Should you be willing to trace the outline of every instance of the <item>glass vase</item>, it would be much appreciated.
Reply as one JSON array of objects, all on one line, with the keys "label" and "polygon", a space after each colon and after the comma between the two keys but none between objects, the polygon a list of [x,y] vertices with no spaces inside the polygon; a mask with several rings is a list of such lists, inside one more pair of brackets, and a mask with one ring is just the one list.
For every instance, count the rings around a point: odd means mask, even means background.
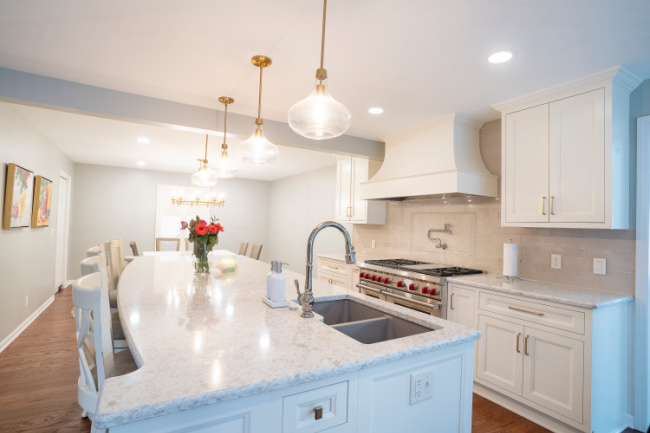
[{"label": "glass vase", "polygon": [[195,275],[204,275],[210,273],[210,266],[209,262],[208,255],[210,251],[207,244],[207,238],[198,238],[193,241],[193,251],[195,270]]}]

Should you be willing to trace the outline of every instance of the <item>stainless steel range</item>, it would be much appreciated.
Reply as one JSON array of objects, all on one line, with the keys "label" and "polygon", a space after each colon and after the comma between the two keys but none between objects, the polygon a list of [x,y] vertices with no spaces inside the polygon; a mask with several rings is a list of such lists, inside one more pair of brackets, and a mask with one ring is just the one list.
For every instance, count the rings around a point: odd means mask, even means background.
[{"label": "stainless steel range", "polygon": [[380,299],[438,317],[447,319],[447,308],[446,304],[447,292],[446,277],[482,273],[481,270],[463,268],[406,259],[384,259],[382,260],[366,260],[360,268],[360,280],[357,287],[362,294]]}]

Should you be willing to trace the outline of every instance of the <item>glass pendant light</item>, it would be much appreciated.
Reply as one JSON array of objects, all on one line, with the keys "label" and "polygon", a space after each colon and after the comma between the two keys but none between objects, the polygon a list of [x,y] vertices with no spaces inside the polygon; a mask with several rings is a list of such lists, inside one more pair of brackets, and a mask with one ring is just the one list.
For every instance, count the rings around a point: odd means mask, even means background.
[{"label": "glass pendant light", "polygon": [[277,146],[272,143],[265,137],[262,129],[263,123],[261,116],[262,82],[262,74],[263,68],[271,66],[272,60],[265,56],[258,55],[251,58],[252,64],[260,68],[260,82],[259,89],[258,116],[254,123],[258,126],[251,136],[239,145],[240,154],[243,162],[248,164],[257,165],[267,164],[275,160],[279,153]]},{"label": "glass pendant light", "polygon": [[191,176],[191,181],[194,185],[202,187],[211,187],[216,185],[218,177],[216,172],[212,169],[207,166],[208,161],[207,156],[208,134],[206,134],[205,153],[204,159],[197,159],[200,163],[199,170]]},{"label": "glass pendant light", "polygon": [[309,96],[293,105],[288,112],[288,123],[295,132],[309,139],[320,140],[332,138],[339,136],[346,132],[351,123],[351,113],[346,107],[331,96],[326,86],[327,72],[324,68],[324,52],[326,17],[327,0],[324,0],[323,13],[320,68],[315,72],[318,83]]},{"label": "glass pendant light", "polygon": [[232,178],[238,169],[233,166],[232,158],[228,157],[228,147],[226,143],[227,129],[227,113],[228,105],[234,103],[234,98],[223,96],[218,99],[225,105],[224,124],[224,130],[223,132],[224,138],[221,155],[218,160],[216,166],[216,170],[219,178]]}]

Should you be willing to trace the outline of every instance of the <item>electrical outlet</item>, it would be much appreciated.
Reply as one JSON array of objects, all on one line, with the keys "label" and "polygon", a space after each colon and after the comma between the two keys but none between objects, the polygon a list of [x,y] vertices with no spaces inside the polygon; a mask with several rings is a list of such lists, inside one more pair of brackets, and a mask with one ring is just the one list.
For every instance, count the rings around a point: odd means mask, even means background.
[{"label": "electrical outlet", "polygon": [[372,249],[376,248],[376,240],[373,239],[371,242],[371,248],[374,248]]},{"label": "electrical outlet", "polygon": [[558,254],[551,254],[551,268],[554,269],[562,269],[562,256]]},{"label": "electrical outlet", "polygon": [[25,298],[25,306],[27,309],[29,302],[29,298],[27,295]]},{"label": "electrical outlet", "polygon": [[417,372],[411,373],[410,378],[411,383],[410,390],[410,405],[413,405],[422,401],[432,398],[433,394],[433,370],[422,370]]},{"label": "electrical outlet", "polygon": [[604,258],[594,258],[593,261],[593,273],[595,274],[602,275],[606,275],[606,259]]}]

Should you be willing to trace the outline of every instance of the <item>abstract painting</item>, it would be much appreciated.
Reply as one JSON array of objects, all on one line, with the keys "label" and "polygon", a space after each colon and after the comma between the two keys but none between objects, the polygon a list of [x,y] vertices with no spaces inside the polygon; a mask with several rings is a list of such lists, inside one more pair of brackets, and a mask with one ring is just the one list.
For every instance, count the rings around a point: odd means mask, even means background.
[{"label": "abstract painting", "polygon": [[50,211],[52,196],[52,181],[41,176],[36,176],[34,186],[34,197],[32,215],[32,227],[44,227],[49,225]]},{"label": "abstract painting", "polygon": [[5,198],[3,220],[3,229],[29,227],[32,213],[32,203],[34,184],[34,173],[13,163],[12,163],[7,165],[7,172],[5,192]]}]

